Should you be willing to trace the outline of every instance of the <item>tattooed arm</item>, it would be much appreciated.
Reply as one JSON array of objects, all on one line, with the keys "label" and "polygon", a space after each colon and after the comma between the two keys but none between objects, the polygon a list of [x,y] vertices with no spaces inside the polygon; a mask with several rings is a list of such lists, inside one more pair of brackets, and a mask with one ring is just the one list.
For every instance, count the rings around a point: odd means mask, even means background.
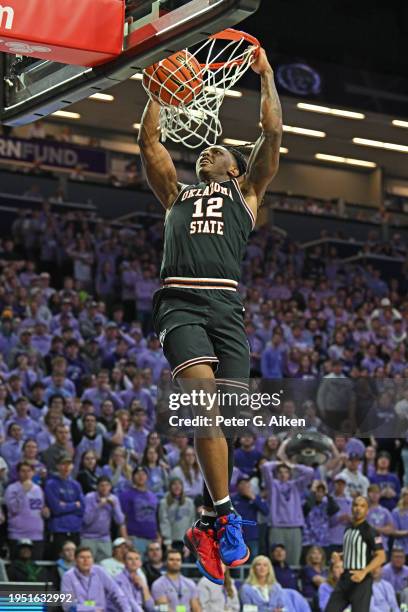
[{"label": "tattooed arm", "polygon": [[261,203],[268,186],[278,170],[280,146],[282,135],[282,114],[281,105],[275,85],[273,71],[268,61],[265,51],[261,49],[257,59],[251,67],[261,77],[261,111],[260,116],[262,131],[261,135],[256,142],[251,154],[247,172],[244,177],[241,187],[244,196],[250,206],[256,210]]},{"label": "tattooed arm", "polygon": [[140,130],[138,140],[143,165],[149,185],[154,193],[165,209],[170,209],[179,192],[180,188],[177,178],[177,174],[171,156],[164,146],[160,141],[159,117],[160,111],[160,105],[156,102],[149,99],[142,117]]}]

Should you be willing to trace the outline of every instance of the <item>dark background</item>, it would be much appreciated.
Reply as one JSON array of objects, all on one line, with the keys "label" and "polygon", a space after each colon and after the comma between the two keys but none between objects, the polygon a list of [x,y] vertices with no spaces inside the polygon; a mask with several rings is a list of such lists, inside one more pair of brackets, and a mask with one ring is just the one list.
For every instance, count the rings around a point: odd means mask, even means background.
[{"label": "dark background", "polygon": [[265,47],[271,52],[276,52],[322,62],[337,63],[349,67],[392,75],[408,76],[408,2],[404,0],[373,1],[365,0],[352,1],[348,0],[262,0],[260,8],[256,14],[244,22],[249,31],[256,31]]},{"label": "dark background", "polygon": [[[287,90],[282,83],[277,82],[281,94],[301,96],[310,101],[324,102],[392,115],[403,118],[408,115],[408,3],[404,0],[391,0],[384,2],[337,0],[326,2],[319,0],[262,0],[259,11],[236,27],[258,36],[273,64],[276,72],[280,65],[301,62],[311,67],[322,78],[319,92],[301,94]],[[245,86],[255,87],[255,80],[250,73],[246,78]]]}]

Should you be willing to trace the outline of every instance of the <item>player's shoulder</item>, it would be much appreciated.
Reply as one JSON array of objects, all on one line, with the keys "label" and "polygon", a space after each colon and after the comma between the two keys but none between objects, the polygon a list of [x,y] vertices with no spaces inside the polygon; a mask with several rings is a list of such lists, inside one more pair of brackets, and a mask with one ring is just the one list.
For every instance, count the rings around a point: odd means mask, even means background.
[{"label": "player's shoulder", "polygon": [[188,188],[194,187],[194,185],[191,185],[187,183],[182,182],[178,182],[177,184],[178,192],[181,193],[181,191],[182,191]]},{"label": "player's shoulder", "polygon": [[237,188],[239,197],[250,214],[254,227],[256,222],[257,212],[263,201],[264,195],[260,196],[257,192],[252,182],[248,178],[247,173],[236,179],[232,179]]},{"label": "player's shoulder", "polygon": [[191,187],[191,186],[185,183],[177,182],[177,190],[174,194],[172,200],[166,208],[166,217],[170,212],[174,205],[175,204],[179,201],[182,194],[186,192],[187,189]]},{"label": "player's shoulder", "polygon": [[249,195],[253,195],[255,192],[255,190],[252,183],[249,179],[248,174],[244,174],[239,177],[233,179],[233,183],[237,186],[244,197]]},{"label": "player's shoulder", "polygon": [[193,186],[190,185],[186,183],[180,182],[178,182],[177,185],[177,194],[173,203],[174,203],[179,199],[181,194],[187,190],[192,188]]},{"label": "player's shoulder", "polygon": [[178,182],[177,185],[177,195],[175,201],[177,201],[182,193],[185,193],[198,188],[200,185],[199,183],[189,184],[191,183]]}]

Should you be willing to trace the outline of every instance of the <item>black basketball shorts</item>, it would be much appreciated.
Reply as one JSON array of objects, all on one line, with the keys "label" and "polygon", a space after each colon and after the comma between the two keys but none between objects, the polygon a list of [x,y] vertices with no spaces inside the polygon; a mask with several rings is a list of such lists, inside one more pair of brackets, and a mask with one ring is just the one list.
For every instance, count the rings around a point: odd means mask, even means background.
[{"label": "black basketball shorts", "polygon": [[244,328],[244,310],[241,298],[237,292],[223,289],[200,289],[168,288],[164,287],[155,293],[154,300],[153,319],[154,327],[162,345],[164,353],[171,366],[173,378],[175,378],[186,368],[193,365],[205,363],[211,364],[216,374],[217,382],[241,381],[246,385],[249,377],[250,363],[249,347]]}]

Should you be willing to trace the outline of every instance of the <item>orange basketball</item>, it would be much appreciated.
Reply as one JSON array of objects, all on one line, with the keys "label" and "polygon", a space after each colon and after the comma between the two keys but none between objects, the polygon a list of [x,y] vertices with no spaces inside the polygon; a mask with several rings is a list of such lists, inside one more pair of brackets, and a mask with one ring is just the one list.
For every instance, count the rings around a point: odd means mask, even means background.
[{"label": "orange basketball", "polygon": [[201,92],[203,84],[201,66],[194,56],[187,50],[182,50],[159,62],[152,65],[144,70],[143,83],[146,88],[159,103],[178,106],[182,103],[186,105],[190,104],[196,95]]}]

